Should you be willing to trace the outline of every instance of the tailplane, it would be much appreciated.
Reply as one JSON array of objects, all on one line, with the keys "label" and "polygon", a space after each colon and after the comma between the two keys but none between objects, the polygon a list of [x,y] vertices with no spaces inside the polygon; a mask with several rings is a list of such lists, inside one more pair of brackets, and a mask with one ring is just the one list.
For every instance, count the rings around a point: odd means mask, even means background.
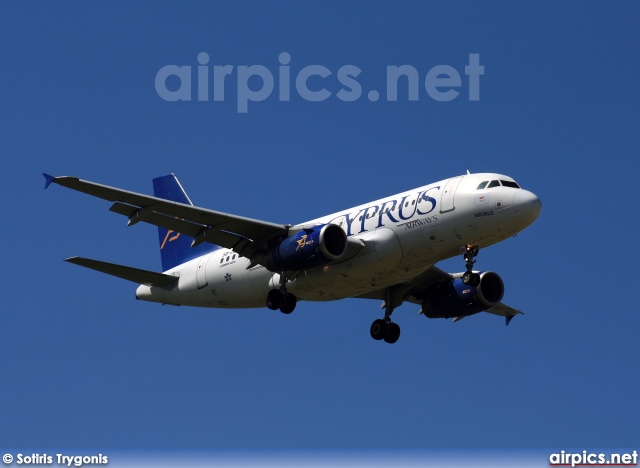
[{"label": "tailplane", "polygon": [[[177,232],[160,227],[158,227],[158,231],[162,266],[162,270],[166,271],[188,261],[211,252],[221,247],[206,243],[201,244],[191,248],[193,238]],[[174,174],[169,174],[164,176],[153,179],[154,196],[165,199],[194,206]]]},{"label": "tailplane", "polygon": [[125,266],[116,264],[99,261],[80,257],[72,257],[64,260],[65,261],[117,277],[150,287],[155,286],[167,286],[179,280],[178,277]]}]

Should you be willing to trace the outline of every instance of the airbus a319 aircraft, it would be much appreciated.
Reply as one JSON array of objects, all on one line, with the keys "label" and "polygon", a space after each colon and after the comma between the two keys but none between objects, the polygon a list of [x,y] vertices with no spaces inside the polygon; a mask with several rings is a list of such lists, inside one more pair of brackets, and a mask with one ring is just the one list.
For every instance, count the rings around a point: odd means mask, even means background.
[{"label": "airbus a319 aircraft", "polygon": [[[492,173],[469,174],[465,175],[454,177],[335,213],[297,225],[281,224],[252,219],[194,206],[174,174],[153,179],[154,196],[131,192],[67,176],[55,177],[45,174],[45,189],[53,183],[114,202],[109,210],[127,217],[129,227],[141,221],[158,226],[159,241],[163,272],[159,273],[80,257],[67,258],[69,262],[138,283],[136,299],[166,304],[220,308],[267,308],[289,314],[295,309],[297,301],[329,301],[347,298],[381,299],[385,317],[373,321],[369,332],[374,339],[394,344],[400,336],[400,327],[390,319],[393,311],[405,301],[421,305],[420,313],[429,318],[451,318],[455,321],[483,311],[505,317],[507,325],[513,317],[521,312],[502,303],[504,288],[502,279],[494,272],[473,270],[479,250],[513,236],[533,223],[541,211],[541,202],[535,194],[520,187],[511,177]],[[464,272],[449,274],[436,267],[436,262],[461,254],[465,263]]]}]

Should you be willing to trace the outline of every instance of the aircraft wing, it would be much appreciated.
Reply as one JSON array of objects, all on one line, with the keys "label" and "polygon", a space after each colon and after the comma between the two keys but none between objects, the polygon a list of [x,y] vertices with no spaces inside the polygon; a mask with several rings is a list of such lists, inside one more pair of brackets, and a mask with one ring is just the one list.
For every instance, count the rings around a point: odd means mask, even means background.
[{"label": "aircraft wing", "polygon": [[[402,302],[408,302],[421,305],[428,288],[435,284],[452,280],[461,276],[461,274],[452,275],[434,266],[432,266],[409,281],[395,285],[397,297],[392,299],[399,305]],[[500,303],[485,311],[494,315],[505,316],[507,326],[512,318],[517,315],[524,314],[520,311],[502,303]],[[385,289],[381,289],[356,297],[359,298],[383,300],[382,308],[385,308],[386,293]],[[458,317],[453,320],[454,322],[460,320],[465,317]]]},{"label": "aircraft wing", "polygon": [[175,231],[194,238],[194,245],[207,242],[234,250],[243,256],[250,258],[255,253],[266,249],[267,243],[272,239],[287,236],[288,226],[224,213],[112,187],[69,176],[55,177],[44,173],[46,181],[45,189],[53,183],[113,202],[110,211],[129,217],[128,226],[141,221]]},{"label": "aircraft wing", "polygon": [[[447,281],[454,277],[450,274],[432,265],[422,273],[408,281],[395,285],[395,289],[403,302],[409,302],[420,305],[422,300],[422,295],[419,291],[428,287],[434,284]],[[355,298],[374,299],[385,301],[386,289],[381,289],[357,296]]]},{"label": "aircraft wing", "polygon": [[519,315],[525,314],[521,311],[513,308],[505,304],[499,302],[499,304],[485,311],[492,314],[506,317],[507,325],[514,316]]}]

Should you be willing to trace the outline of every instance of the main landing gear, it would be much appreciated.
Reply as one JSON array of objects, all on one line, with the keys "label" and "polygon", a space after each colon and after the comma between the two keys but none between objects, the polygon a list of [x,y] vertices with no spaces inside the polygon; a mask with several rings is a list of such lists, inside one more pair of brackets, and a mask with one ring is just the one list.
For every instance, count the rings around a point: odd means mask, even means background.
[{"label": "main landing gear", "polygon": [[270,310],[279,310],[285,314],[290,314],[295,309],[297,301],[296,296],[286,291],[286,285],[287,279],[283,272],[280,276],[280,289],[273,289],[268,292],[266,304]]},{"label": "main landing gear", "polygon": [[470,285],[474,287],[478,286],[480,282],[480,275],[472,271],[474,263],[477,261],[473,259],[477,256],[479,251],[479,247],[475,246],[463,246],[459,249],[464,256],[464,258],[466,265],[466,272],[462,276],[462,280],[465,285]]},{"label": "main landing gear", "polygon": [[400,333],[400,327],[396,323],[392,322],[390,317],[396,307],[402,304],[402,291],[397,287],[388,287],[385,292],[385,300],[382,306],[385,310],[385,317],[382,319],[378,319],[373,322],[370,329],[371,337],[376,340],[383,340],[388,343],[393,344],[399,339]]}]

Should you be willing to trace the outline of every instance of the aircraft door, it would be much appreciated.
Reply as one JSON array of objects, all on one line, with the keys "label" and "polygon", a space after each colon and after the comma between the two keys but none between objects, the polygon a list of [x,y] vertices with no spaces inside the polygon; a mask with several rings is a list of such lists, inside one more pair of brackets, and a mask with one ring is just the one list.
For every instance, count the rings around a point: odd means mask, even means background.
[{"label": "aircraft door", "polygon": [[464,176],[455,178],[449,179],[444,189],[442,194],[441,201],[440,213],[443,213],[451,211],[455,209],[454,199],[457,188]]},{"label": "aircraft door", "polygon": [[206,266],[207,262],[212,255],[204,255],[199,258],[199,260],[196,273],[196,277],[198,289],[202,289],[204,287],[208,284],[206,277]]}]

